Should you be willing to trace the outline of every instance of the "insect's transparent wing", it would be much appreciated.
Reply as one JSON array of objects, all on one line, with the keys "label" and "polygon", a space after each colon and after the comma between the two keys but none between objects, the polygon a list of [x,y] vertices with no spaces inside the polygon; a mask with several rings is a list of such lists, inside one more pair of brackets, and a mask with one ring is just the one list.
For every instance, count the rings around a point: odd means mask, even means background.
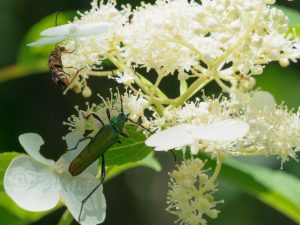
[{"label": "insect's transparent wing", "polygon": [[182,125],[175,126],[156,133],[149,137],[145,142],[145,144],[151,147],[155,147],[156,152],[157,151],[166,151],[171,149],[185,146],[190,144],[193,143],[194,139],[193,135],[189,132],[190,128],[195,126],[186,124],[182,124]]},{"label": "insect's transparent wing", "polygon": [[211,124],[206,126],[195,126],[191,127],[190,132],[192,132],[194,137],[201,140],[214,141],[232,141],[241,138],[248,132],[249,128],[249,124],[240,120],[232,119],[227,119],[229,120],[224,120],[220,122]]},{"label": "insect's transparent wing", "polygon": [[56,37],[50,37],[42,38],[40,39],[35,42],[33,42],[26,45],[30,47],[40,46],[44,45],[53,44],[63,41],[65,37],[63,36],[58,36]]}]

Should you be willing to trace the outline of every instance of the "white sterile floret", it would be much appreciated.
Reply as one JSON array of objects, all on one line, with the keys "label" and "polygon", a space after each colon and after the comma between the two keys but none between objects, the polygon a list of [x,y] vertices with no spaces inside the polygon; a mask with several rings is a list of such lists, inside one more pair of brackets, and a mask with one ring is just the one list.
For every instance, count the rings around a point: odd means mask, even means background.
[{"label": "white sterile floret", "polygon": [[101,128],[102,124],[91,114],[96,114],[105,124],[109,124],[110,122],[108,118],[107,111],[109,111],[111,118],[118,116],[118,114],[122,112],[122,107],[123,109],[125,114],[131,119],[137,122],[138,118],[142,120],[142,125],[145,125],[145,127],[149,127],[149,121],[145,118],[144,114],[144,110],[149,106],[149,103],[142,94],[141,92],[135,93],[128,89],[122,96],[122,106],[121,105],[121,101],[119,93],[114,95],[111,91],[111,97],[106,99],[99,95],[101,99],[101,104],[92,104],[86,103],[87,108],[84,110],[79,109],[76,105],[75,109],[79,115],[71,115],[64,124],[65,125],[69,126],[69,130],[73,131],[77,131],[83,135],[86,130],[92,131],[91,136],[95,135]]},{"label": "white sterile floret", "polygon": [[[193,142],[191,150],[200,150],[213,154],[220,154],[230,156],[248,155],[251,156],[277,156],[283,163],[291,158],[297,158],[297,153],[300,149],[300,110],[290,110],[283,104],[277,105],[273,97],[270,93],[260,90],[250,92],[238,93],[232,94],[231,99],[224,97],[213,99],[203,96],[203,101],[188,102],[181,107],[169,109],[165,109],[164,115],[153,114],[153,118],[150,122],[150,129],[154,131],[158,131],[166,129],[167,131],[176,125],[181,124],[186,124],[203,127],[219,121],[234,119],[246,122],[249,126],[249,130],[245,136],[232,142],[218,142],[206,141],[200,138]],[[167,142],[165,145],[160,144],[156,147],[168,148]],[[196,113],[204,109],[203,103],[207,111],[206,113]],[[180,138],[174,138],[172,141],[174,146]],[[178,131],[177,137],[184,131]],[[177,145],[184,146],[185,143]],[[191,138],[188,134],[186,135]]]},{"label": "white sterile floret", "polygon": [[[72,176],[68,171],[69,164],[80,151],[86,146],[88,142],[82,142],[76,150],[64,154],[57,162],[44,158],[40,153],[40,147],[44,143],[42,139],[38,134],[32,133],[20,135],[19,141],[29,156],[19,156],[13,159],[5,174],[4,181],[4,187],[7,194],[22,208],[26,210],[35,212],[49,210],[55,207],[60,199],[64,202],[75,219],[78,220],[82,200],[100,183],[96,177],[97,171],[97,162],[93,164],[81,174],[77,176]],[[86,203],[83,208],[80,224],[85,225],[95,225],[103,222],[106,214],[106,202],[101,187],[92,195]],[[73,148],[81,137],[79,133],[70,133],[66,138],[68,148]]]},{"label": "white sterile floret", "polygon": [[236,140],[241,138],[247,133],[249,129],[249,125],[243,121],[230,119],[232,120],[226,120],[204,126],[198,126],[190,124],[183,124],[173,127],[164,130],[156,133],[148,138],[145,143],[147,145],[155,148],[156,151],[166,151],[175,148],[180,149],[185,146],[191,146],[192,154],[197,154],[199,150],[198,146],[195,147],[201,140],[217,142],[228,142]]},{"label": "white sterile floret", "polygon": [[98,23],[76,24],[72,24],[72,23],[54,27],[46,29],[40,33],[41,36],[45,36],[46,37],[40,39],[35,42],[28,44],[28,46],[38,46],[56,43],[63,41],[66,38],[73,38],[86,37],[96,35],[100,35],[106,31],[108,30],[111,25],[110,23],[104,22],[96,22]]}]

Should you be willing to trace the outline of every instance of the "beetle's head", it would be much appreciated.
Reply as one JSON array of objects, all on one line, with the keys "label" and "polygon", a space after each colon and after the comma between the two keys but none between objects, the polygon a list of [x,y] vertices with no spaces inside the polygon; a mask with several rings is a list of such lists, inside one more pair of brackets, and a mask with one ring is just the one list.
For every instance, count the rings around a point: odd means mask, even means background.
[{"label": "beetle's head", "polygon": [[125,125],[128,120],[128,117],[123,113],[119,113],[119,115],[117,117],[112,119],[111,122],[112,125],[118,133],[120,133],[124,131],[124,129]]}]

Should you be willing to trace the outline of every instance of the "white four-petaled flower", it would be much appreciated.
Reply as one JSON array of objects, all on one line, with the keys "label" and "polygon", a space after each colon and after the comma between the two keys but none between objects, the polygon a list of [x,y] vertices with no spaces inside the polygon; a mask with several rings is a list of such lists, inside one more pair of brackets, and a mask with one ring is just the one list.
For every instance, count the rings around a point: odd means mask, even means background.
[{"label": "white four-petaled flower", "polygon": [[[81,174],[74,177],[68,171],[68,167],[73,158],[86,146],[88,142],[81,143],[76,150],[68,152],[61,156],[57,162],[43,157],[39,152],[41,147],[44,143],[43,139],[38,134],[32,133],[20,135],[19,140],[23,147],[30,156],[19,156],[14,158],[7,170],[4,179],[4,187],[7,193],[20,207],[29,211],[43,211],[51,209],[55,207],[60,199],[64,202],[75,219],[78,220],[82,200],[100,183],[96,177],[97,171],[97,161]],[[84,206],[81,218],[80,223],[84,225],[95,225],[103,222],[106,214],[106,201],[101,187],[91,196]],[[69,148],[73,148],[81,136],[77,133],[72,132],[65,137]]]},{"label": "white four-petaled flower", "polygon": [[199,140],[218,142],[228,142],[236,140],[243,137],[247,133],[249,129],[249,124],[240,120],[232,119],[228,119],[223,121],[211,124],[204,126],[200,126],[189,124],[183,124],[172,127],[156,133],[148,138],[145,143],[147,145],[155,148],[156,151],[166,151],[171,149],[176,148],[180,149],[185,146],[190,146],[192,154],[197,154],[199,150]]}]

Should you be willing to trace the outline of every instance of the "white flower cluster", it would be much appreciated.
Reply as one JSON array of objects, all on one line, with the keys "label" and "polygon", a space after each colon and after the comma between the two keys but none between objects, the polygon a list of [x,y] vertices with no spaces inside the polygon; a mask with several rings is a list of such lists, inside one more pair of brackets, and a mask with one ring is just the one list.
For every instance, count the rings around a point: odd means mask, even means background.
[{"label": "white flower cluster", "polygon": [[[202,0],[201,4],[194,1],[180,0],[158,0],[154,5],[142,3],[140,7],[133,10],[128,6],[122,6],[121,10],[116,9],[116,0],[111,0],[107,2],[95,0],[92,3],[92,10],[80,14],[71,24],[83,27],[99,23],[109,24],[107,30],[96,35],[88,29],[84,29],[84,35],[77,38],[71,36],[63,45],[70,52],[62,54],[62,63],[71,81],[68,89],[73,89],[77,92],[84,91],[87,85],[86,80],[91,75],[98,74],[94,70],[103,70],[102,60],[108,60],[117,67],[117,81],[126,85],[131,85],[134,80],[135,68],[142,68],[153,69],[158,73],[159,81],[165,76],[177,73],[180,80],[205,74],[210,77],[224,79],[232,83],[241,76],[248,76],[262,74],[265,64],[274,61],[279,61],[281,65],[287,66],[290,61],[295,61],[300,58],[300,40],[294,35],[286,35],[288,28],[288,19],[281,10],[271,7],[272,2],[260,0],[247,1],[239,0]],[[99,73],[103,76],[108,76],[112,73]],[[86,96],[91,93],[86,89]]]},{"label": "white flower cluster", "polygon": [[250,128],[247,134],[241,139],[229,142],[220,142],[200,141],[199,148],[208,153],[234,156],[245,155],[254,156],[263,155],[267,156],[272,155],[279,157],[283,162],[287,161],[289,157],[296,158],[296,152],[300,150],[300,111],[296,112],[290,111],[283,105],[276,106],[274,99],[269,93],[261,91],[255,91],[244,95],[241,100],[238,97],[235,101],[222,97],[215,99],[204,97],[202,101],[198,99],[194,102],[188,102],[182,107],[170,109],[166,109],[163,116],[155,115],[155,119],[151,121],[152,130],[163,129],[179,124],[192,124],[201,126],[228,119],[239,119],[248,123]]},{"label": "white flower cluster", "polygon": [[167,211],[178,216],[179,217],[177,221],[181,225],[206,225],[207,221],[205,217],[208,217],[214,219],[219,215],[219,211],[215,208],[217,204],[223,201],[215,201],[213,194],[216,190],[216,185],[213,178],[205,174],[209,170],[204,170],[205,163],[199,159],[190,159],[192,160],[183,161],[181,165],[177,167],[177,170],[172,171],[170,174],[169,190],[167,194],[167,205],[168,203]]},{"label": "white flower cluster", "polygon": [[[94,133],[90,135],[92,136],[97,133],[101,128],[102,124],[90,114],[94,114],[93,113],[99,116],[104,123],[105,124],[109,124],[109,118],[108,120],[107,110],[109,110],[111,117],[115,117],[121,112],[123,107],[124,112],[128,117],[134,121],[141,119],[142,125],[147,128],[150,125],[148,120],[144,115],[144,111],[149,105],[148,101],[144,98],[142,94],[133,95],[132,91],[128,90],[121,97],[119,93],[114,95],[111,91],[111,97],[106,99],[99,95],[102,103],[98,104],[94,104],[90,105],[88,102],[86,103],[87,107],[85,110],[80,110],[78,106],[74,106],[78,114],[79,115],[72,115],[62,124],[69,126],[70,131],[76,131],[83,135],[85,131],[93,131]],[[121,106],[121,98],[123,103]]]}]

